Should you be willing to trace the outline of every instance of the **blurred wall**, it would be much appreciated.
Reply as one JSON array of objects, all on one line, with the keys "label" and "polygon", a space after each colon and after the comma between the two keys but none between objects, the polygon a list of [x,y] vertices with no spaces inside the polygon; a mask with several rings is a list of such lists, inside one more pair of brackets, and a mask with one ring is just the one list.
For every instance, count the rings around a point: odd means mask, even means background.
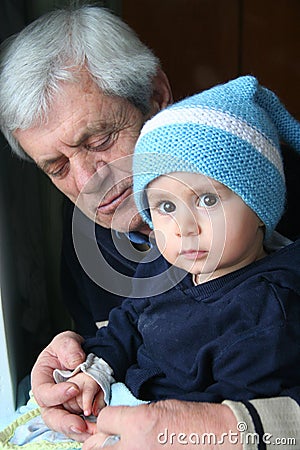
[{"label": "blurred wall", "polygon": [[292,113],[300,119],[300,96],[298,87],[300,79],[300,35],[299,31],[300,15],[300,0],[150,0],[122,0],[122,16],[136,31],[142,40],[151,47],[160,59],[173,87],[175,99],[200,91],[217,83],[226,81],[239,75],[251,73],[259,78],[260,82],[276,92]]}]

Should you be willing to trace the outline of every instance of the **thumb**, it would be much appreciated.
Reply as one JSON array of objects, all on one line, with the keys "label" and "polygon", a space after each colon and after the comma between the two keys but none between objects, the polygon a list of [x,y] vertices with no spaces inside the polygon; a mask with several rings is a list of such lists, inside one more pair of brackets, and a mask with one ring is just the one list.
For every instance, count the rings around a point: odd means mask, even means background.
[{"label": "thumb", "polygon": [[74,332],[70,331],[66,331],[57,335],[52,341],[50,345],[50,350],[55,354],[60,362],[65,368],[73,370],[80,364],[85,361],[86,356],[81,346],[83,339],[81,336]]}]

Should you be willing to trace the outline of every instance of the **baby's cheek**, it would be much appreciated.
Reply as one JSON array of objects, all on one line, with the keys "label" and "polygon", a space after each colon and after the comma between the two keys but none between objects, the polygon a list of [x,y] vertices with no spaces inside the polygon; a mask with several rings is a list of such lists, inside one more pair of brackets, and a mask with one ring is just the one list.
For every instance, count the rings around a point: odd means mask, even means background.
[{"label": "baby's cheek", "polygon": [[154,229],[151,233],[151,234],[154,233],[155,240],[160,253],[164,253],[166,247],[167,239],[166,232],[163,231],[159,229]]}]

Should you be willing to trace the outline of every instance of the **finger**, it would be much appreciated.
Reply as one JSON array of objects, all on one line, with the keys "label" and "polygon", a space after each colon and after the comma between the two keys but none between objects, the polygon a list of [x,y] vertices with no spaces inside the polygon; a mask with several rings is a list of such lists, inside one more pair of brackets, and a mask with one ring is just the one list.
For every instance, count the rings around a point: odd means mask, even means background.
[{"label": "finger", "polygon": [[96,424],[95,422],[91,422],[87,420],[86,419],[86,423],[87,431],[92,435],[96,434],[97,431]]},{"label": "finger", "polygon": [[33,391],[34,397],[39,405],[39,406],[44,407],[58,406],[68,401],[79,394],[79,389],[75,384],[67,382],[56,384],[54,382],[50,382],[36,387]]},{"label": "finger", "polygon": [[[92,414],[92,407],[94,398],[96,393],[94,388],[90,386],[86,385],[82,392],[82,408],[85,416],[88,416]],[[96,389],[98,389],[98,385],[97,384]]]},{"label": "finger", "polygon": [[104,434],[100,432],[101,433],[97,433],[85,441],[82,447],[82,450],[101,450],[105,441],[108,437],[108,435]]},{"label": "finger", "polygon": [[74,332],[70,331],[66,331],[57,335],[52,341],[50,345],[51,350],[56,356],[63,365],[68,369],[74,369],[80,364],[85,361],[86,356],[81,346],[83,339],[81,336]]},{"label": "finger", "polygon": [[82,409],[78,403],[76,399],[75,397],[75,399],[71,399],[69,402],[63,403],[63,405],[62,406],[68,411],[74,414],[78,414],[82,413],[83,410]]},{"label": "finger", "polygon": [[104,401],[104,394],[102,390],[100,390],[96,396],[95,396],[92,408],[92,413],[94,416],[98,416],[99,413],[106,405]]},{"label": "finger", "polygon": [[51,354],[47,347],[39,356],[36,361],[33,367],[31,374],[31,380],[33,385],[37,386],[41,384],[50,383],[54,383],[53,376],[53,370],[57,368],[61,369],[63,368],[58,359],[55,355]]},{"label": "finger", "polygon": [[57,405],[64,402],[78,394],[78,388],[73,384],[69,384],[63,383],[56,385],[53,378],[53,370],[56,368],[63,368],[59,360],[46,348],[39,356],[31,372],[31,380],[33,395],[40,406],[48,406]]},{"label": "finger", "polygon": [[68,412],[61,407],[53,407],[51,408],[42,408],[41,413],[44,421],[48,427],[54,430],[62,433],[74,440],[79,442],[83,442],[91,436],[90,432],[88,432],[85,421],[79,416]]}]

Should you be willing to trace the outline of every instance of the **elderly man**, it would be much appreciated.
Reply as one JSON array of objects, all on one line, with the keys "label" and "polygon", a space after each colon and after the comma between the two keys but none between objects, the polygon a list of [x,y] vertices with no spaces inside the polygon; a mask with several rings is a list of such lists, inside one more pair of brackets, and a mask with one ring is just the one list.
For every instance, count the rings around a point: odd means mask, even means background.
[{"label": "elderly man", "polygon": [[[145,120],[169,104],[172,100],[169,84],[155,57],[123,22],[105,10],[95,7],[82,7],[71,11],[58,10],[40,18],[26,28],[3,49],[0,78],[0,112],[1,128],[13,150],[22,157],[31,159],[47,174],[55,185],[90,219],[98,224],[96,230],[83,226],[85,233],[95,233],[97,245],[109,266],[122,276],[108,279],[93,277],[100,286],[103,296],[83,304],[83,299],[68,304],[78,329],[86,336],[96,330],[95,324],[106,319],[106,309],[115,306],[128,294],[128,288],[119,289],[119,282],[133,276],[139,259],[115,252],[120,238],[133,243],[136,248],[148,241],[149,230],[137,214],[132,196],[131,157],[137,137]],[[98,415],[97,434],[91,437],[84,420],[80,416],[66,412],[62,404],[77,394],[76,386],[71,383],[54,384],[52,374],[54,368],[73,368],[86,359],[80,345],[83,337],[73,332],[59,334],[40,355],[32,371],[32,384],[34,395],[41,407],[44,420],[52,428],[84,443],[84,450],[100,448],[107,435],[121,435],[121,441],[116,444],[117,449],[159,449],[164,442],[165,448],[195,447],[188,437],[196,434],[213,433],[216,438],[210,448],[218,448],[235,449],[242,448],[242,432],[258,433],[257,446],[245,440],[244,448],[266,448],[261,438],[264,432],[281,437],[293,436],[299,426],[300,416],[298,404],[290,396],[297,399],[297,392],[282,392],[282,398],[251,401],[247,404],[229,401],[219,404],[194,403],[172,400],[134,407],[107,407]],[[89,265],[81,247],[78,255]],[[90,223],[88,219],[82,218],[79,213],[79,222]],[[79,288],[82,280],[77,278]]]}]

